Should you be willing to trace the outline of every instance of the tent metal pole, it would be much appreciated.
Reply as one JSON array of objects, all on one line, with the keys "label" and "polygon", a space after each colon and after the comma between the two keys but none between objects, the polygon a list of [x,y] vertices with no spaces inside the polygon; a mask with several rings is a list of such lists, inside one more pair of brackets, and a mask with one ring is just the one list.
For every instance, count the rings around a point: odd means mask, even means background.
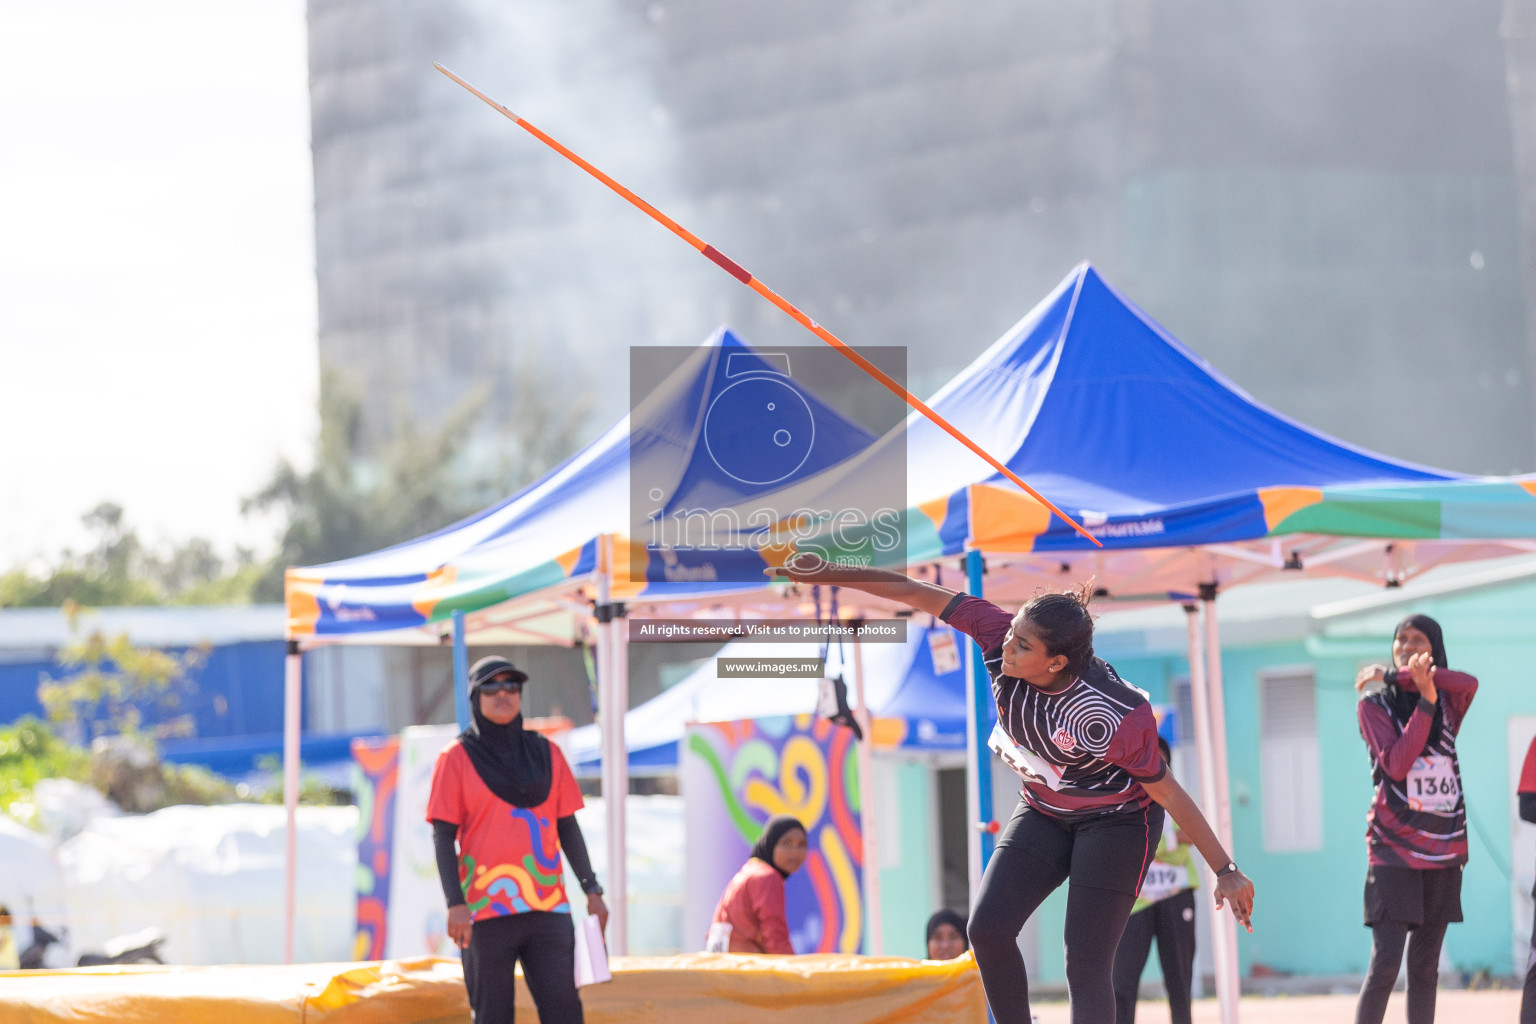
[{"label": "tent metal pole", "polygon": [[[974,906],[981,879],[994,848],[994,837],[989,828],[994,818],[991,781],[991,762],[987,739],[990,735],[995,715],[990,683],[979,647],[972,641],[967,646],[968,666],[966,689],[968,804],[968,861],[971,905]],[[972,596],[982,597],[984,588],[982,553],[973,549],[966,554],[967,589]]]},{"label": "tent metal pole", "polygon": [[468,690],[468,658],[465,613],[461,610],[452,612],[452,663],[454,702],[457,725],[461,731],[468,729],[472,715]]},{"label": "tent metal pole", "polygon": [[627,835],[627,795],[629,787],[629,771],[625,730],[625,717],[628,705],[628,639],[623,604],[609,604],[614,616],[610,622],[611,674],[613,682],[610,692],[611,708],[610,723],[616,799],[605,801],[610,850],[610,912],[612,923],[609,947],[615,955],[627,955],[628,916],[626,843]]},{"label": "tent metal pole", "polygon": [[[1200,585],[1205,647],[1204,680],[1208,713],[1210,755],[1215,814],[1212,823],[1224,847],[1235,857],[1231,814],[1221,654],[1215,606],[1217,587],[1212,583]],[[1237,943],[1237,921],[1226,908],[1213,915],[1212,932],[1217,973],[1217,993],[1223,1024],[1236,1024],[1239,1019],[1240,971]],[[1213,891],[1215,882],[1213,876],[1210,880]]]},{"label": "tent metal pole", "polygon": [[302,720],[302,657],[297,642],[289,640],[285,663],[283,765],[285,820],[285,847],[283,963],[294,963],[296,920],[297,817],[300,782],[300,747]]},{"label": "tent metal pole", "polygon": [[[1196,748],[1200,773],[1202,811],[1220,835],[1217,811],[1218,801],[1209,693],[1199,605],[1188,603],[1183,606],[1186,615],[1189,667]],[[1223,994],[1230,985],[1233,972],[1229,969],[1229,946],[1222,940],[1223,919],[1231,916],[1224,910],[1212,912],[1213,962],[1219,1005],[1223,1014],[1223,1024],[1233,1024],[1226,1016],[1227,1002]],[[1215,892],[1215,873],[1206,865],[1204,875],[1209,892]]]},{"label": "tent metal pole", "polygon": [[862,851],[866,938],[864,949],[869,956],[884,955],[878,839],[878,805],[871,748],[873,740],[872,719],[867,703],[861,641],[855,639],[852,644],[853,650],[856,705],[855,715],[865,736],[856,749],[859,777],[860,823]]},{"label": "tent metal pole", "polygon": [[605,886],[610,913],[606,944],[611,955],[625,955],[627,951],[627,878],[625,854],[625,800],[629,786],[627,753],[624,735],[624,719],[627,708],[627,645],[621,644],[623,627],[622,610],[611,599],[614,570],[613,536],[604,534],[601,541],[601,567],[598,577],[597,628],[599,687],[599,719],[601,734],[601,790],[604,801],[608,877]]}]

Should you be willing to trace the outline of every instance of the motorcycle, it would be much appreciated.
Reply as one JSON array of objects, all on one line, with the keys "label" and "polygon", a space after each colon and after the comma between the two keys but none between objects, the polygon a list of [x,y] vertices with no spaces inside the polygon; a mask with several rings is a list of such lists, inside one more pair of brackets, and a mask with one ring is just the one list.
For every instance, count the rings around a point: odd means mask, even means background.
[{"label": "motorcycle", "polygon": [[[105,943],[101,953],[83,953],[78,958],[76,966],[128,965],[133,964],[163,964],[160,947],[167,941],[163,931],[157,928],[148,929],[115,938]],[[21,970],[35,970],[68,965],[58,963],[64,944],[60,936],[34,922],[32,928],[32,942],[19,956]]]}]

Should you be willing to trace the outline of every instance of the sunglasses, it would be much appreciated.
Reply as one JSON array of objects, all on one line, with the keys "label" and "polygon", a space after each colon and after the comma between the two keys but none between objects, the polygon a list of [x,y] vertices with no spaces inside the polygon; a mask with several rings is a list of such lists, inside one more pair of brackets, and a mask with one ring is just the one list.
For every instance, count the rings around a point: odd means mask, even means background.
[{"label": "sunglasses", "polygon": [[482,694],[491,695],[502,693],[520,693],[524,685],[522,681],[508,680],[494,680],[479,684],[478,689]]}]

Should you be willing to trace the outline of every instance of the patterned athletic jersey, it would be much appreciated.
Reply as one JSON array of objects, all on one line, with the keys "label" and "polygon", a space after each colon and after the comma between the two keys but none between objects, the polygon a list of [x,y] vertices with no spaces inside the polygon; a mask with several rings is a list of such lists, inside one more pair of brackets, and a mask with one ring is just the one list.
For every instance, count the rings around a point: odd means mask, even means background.
[{"label": "patterned athletic jersey", "polygon": [[1472,675],[1436,667],[1433,678],[1442,710],[1442,732],[1435,744],[1428,742],[1435,709],[1421,698],[1405,720],[1396,714],[1384,692],[1365,697],[1356,705],[1360,729],[1368,748],[1375,790],[1366,822],[1370,865],[1427,869],[1466,864],[1468,854],[1465,807],[1455,741],[1479,684]]},{"label": "patterned athletic jersey", "polygon": [[1002,644],[1013,616],[987,601],[957,594],[940,618],[973,638],[981,648],[999,712],[999,727],[1019,750],[1004,752],[1004,758],[1024,779],[1022,794],[1030,806],[1061,821],[1076,821],[1108,813],[1143,809],[1152,801],[1141,784],[1159,782],[1167,772],[1157,745],[1157,726],[1147,694],[1121,680],[1110,665],[1095,657],[1088,671],[1063,690],[1050,693],[1002,673]]}]

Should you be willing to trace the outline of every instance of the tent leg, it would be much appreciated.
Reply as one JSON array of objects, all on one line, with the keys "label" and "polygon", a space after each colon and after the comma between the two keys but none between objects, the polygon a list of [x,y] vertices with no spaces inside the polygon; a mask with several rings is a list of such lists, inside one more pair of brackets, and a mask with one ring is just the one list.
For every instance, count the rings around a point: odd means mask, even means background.
[{"label": "tent leg", "polygon": [[627,954],[627,875],[625,853],[626,823],[626,798],[629,787],[628,761],[624,731],[624,720],[628,702],[628,665],[627,636],[622,605],[605,601],[597,606],[598,624],[599,717],[602,741],[601,784],[605,814],[608,877],[604,880],[610,914],[607,941],[609,954],[617,956]]},{"label": "tent leg", "polygon": [[464,611],[454,611],[452,615],[452,661],[454,704],[458,728],[462,731],[470,727],[472,714],[467,686],[468,680],[468,656]]},{"label": "tent leg", "polygon": [[[990,685],[980,650],[973,640],[966,645],[968,668],[966,685],[967,799],[967,840],[970,901],[973,907],[984,870],[993,852],[994,835],[984,829],[993,819],[990,752],[986,744],[995,714]],[[981,597],[984,591],[982,552],[970,551],[966,555],[967,587],[972,596]]]},{"label": "tent leg", "polygon": [[853,641],[856,705],[855,714],[865,735],[857,750],[859,778],[860,822],[862,849],[866,940],[863,945],[866,953],[872,956],[883,956],[883,926],[881,909],[880,864],[878,852],[878,814],[872,758],[872,719],[866,701],[861,641]]},{"label": "tent leg", "polygon": [[[1190,661],[1192,702],[1194,706],[1196,738],[1201,767],[1203,808],[1219,839],[1230,853],[1233,848],[1225,738],[1225,723],[1219,640],[1215,631],[1215,586],[1201,585],[1204,620],[1204,638],[1196,606],[1186,605]],[[1239,1012],[1240,978],[1235,918],[1224,908],[1212,915],[1213,958],[1218,1002],[1223,1024],[1237,1024]],[[1206,878],[1212,892],[1215,886],[1214,874],[1207,869]]]},{"label": "tent leg", "polygon": [[285,662],[283,764],[285,819],[285,867],[284,890],[283,963],[293,964],[296,924],[296,884],[297,850],[296,820],[300,783],[300,740],[302,721],[302,656],[295,641],[290,641]]}]

